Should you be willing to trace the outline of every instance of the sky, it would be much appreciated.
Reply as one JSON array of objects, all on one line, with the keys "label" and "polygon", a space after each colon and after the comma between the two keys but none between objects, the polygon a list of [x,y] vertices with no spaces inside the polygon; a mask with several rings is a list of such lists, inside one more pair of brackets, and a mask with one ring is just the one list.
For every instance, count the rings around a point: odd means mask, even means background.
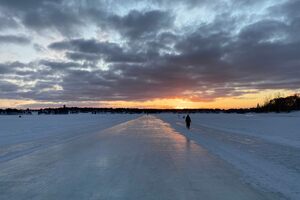
[{"label": "sky", "polygon": [[300,0],[126,0],[0,0],[0,107],[35,108],[60,106],[64,104],[68,106],[109,107],[172,108],[232,108],[251,107],[277,95],[288,95],[300,92]]}]

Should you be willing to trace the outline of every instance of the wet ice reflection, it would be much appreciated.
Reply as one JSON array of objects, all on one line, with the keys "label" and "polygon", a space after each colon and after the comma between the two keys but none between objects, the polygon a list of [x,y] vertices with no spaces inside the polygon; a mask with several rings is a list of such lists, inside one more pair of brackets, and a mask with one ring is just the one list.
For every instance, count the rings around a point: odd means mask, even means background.
[{"label": "wet ice reflection", "polygon": [[[240,181],[238,175],[227,164],[213,156],[195,142],[176,132],[166,123],[152,116],[144,116],[137,119],[89,136],[61,144],[33,154],[16,159],[0,167],[0,199],[56,199],[146,199],[173,199],[208,199],[267,199]],[[15,180],[32,180],[25,184],[21,181],[11,182]]]},{"label": "wet ice reflection", "polygon": [[170,126],[170,125],[154,117],[150,116],[151,117],[145,117],[145,123],[146,125],[142,128],[147,129],[151,129],[151,131],[149,135],[148,136],[144,135],[149,140],[154,144],[150,144],[152,145],[159,149],[163,151],[169,151],[169,153],[173,155],[173,159],[177,159],[188,158],[190,153],[191,154],[197,154],[197,156],[205,156],[208,152],[202,148],[193,141],[179,133],[178,133],[173,129]]}]

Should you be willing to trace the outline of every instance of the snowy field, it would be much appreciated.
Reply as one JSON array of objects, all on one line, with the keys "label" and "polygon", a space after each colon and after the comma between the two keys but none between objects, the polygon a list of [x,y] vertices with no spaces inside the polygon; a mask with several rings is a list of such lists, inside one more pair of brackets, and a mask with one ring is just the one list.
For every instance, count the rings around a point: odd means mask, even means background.
[{"label": "snowy field", "polygon": [[184,135],[202,146],[229,163],[241,172],[245,181],[258,188],[280,194],[285,199],[300,199],[300,112],[280,114],[276,113],[264,114],[191,114],[192,121],[191,130],[187,131],[184,122],[183,115],[179,115],[163,114],[158,116]]},{"label": "snowy field", "polygon": [[250,200],[267,199],[289,199],[296,200],[300,199],[300,113],[290,113],[288,114],[191,114],[192,122],[191,130],[185,129],[183,115],[171,114],[147,115],[107,114],[93,115],[89,114],[25,116],[21,118],[17,116],[0,116],[0,199],[100,199],[164,199],[206,199]]},{"label": "snowy field", "polygon": [[8,116],[0,115],[0,163],[44,148],[57,144],[62,143],[62,144],[79,137],[85,136],[94,132],[98,132],[102,130],[138,117],[140,115],[110,114],[100,114],[96,115],[86,114],[75,114],[71,115],[24,115],[21,119],[16,116]]}]

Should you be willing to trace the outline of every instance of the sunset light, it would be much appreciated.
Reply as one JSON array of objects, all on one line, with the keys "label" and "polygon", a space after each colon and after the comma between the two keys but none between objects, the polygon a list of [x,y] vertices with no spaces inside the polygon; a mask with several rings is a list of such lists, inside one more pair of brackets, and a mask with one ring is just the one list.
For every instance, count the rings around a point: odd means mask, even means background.
[{"label": "sunset light", "polygon": [[300,0],[0,0],[0,200],[203,200],[300,200]]},{"label": "sunset light", "polygon": [[32,1],[26,5],[17,0],[11,1],[5,0],[0,2],[0,108],[32,108],[55,107],[64,105],[86,107],[171,108],[240,108],[253,107],[264,102],[267,98],[275,96],[279,93],[286,95],[299,93],[299,38],[296,13],[292,9],[295,1],[262,1],[254,3],[227,1],[214,2],[182,1],[170,4],[165,1],[138,1],[120,1],[96,3],[97,1],[58,0],[53,2],[48,0]]}]

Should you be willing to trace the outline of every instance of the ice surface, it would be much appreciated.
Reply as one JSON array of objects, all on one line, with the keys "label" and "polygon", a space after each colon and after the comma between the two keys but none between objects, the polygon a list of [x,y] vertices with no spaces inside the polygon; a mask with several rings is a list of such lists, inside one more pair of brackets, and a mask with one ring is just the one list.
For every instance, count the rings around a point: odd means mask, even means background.
[{"label": "ice surface", "polygon": [[56,144],[61,143],[101,130],[137,117],[140,115],[112,114],[99,114],[95,115],[87,114],[75,114],[73,115],[30,115],[20,118],[17,116],[8,116],[0,115],[0,163],[31,152]]},{"label": "ice surface", "polygon": [[218,130],[224,131],[228,131],[233,133],[249,135],[258,137],[268,141],[286,145],[300,148],[300,112],[293,112],[291,113],[278,113],[256,114],[252,113],[248,114],[226,114],[222,113],[218,114],[197,114],[193,116],[194,122],[204,127],[212,128]]},{"label": "ice surface", "polygon": [[280,194],[282,198],[300,200],[300,121],[300,112],[279,114],[272,113],[270,114],[248,114],[244,115],[238,114],[191,114],[192,121],[191,130],[187,130],[184,125],[183,115],[167,114],[158,115],[158,117],[171,124],[177,130],[191,140],[199,144],[208,149],[210,153],[217,155],[224,160],[231,164],[243,174],[244,180],[251,184],[255,187],[264,191],[269,191]]},{"label": "ice surface", "polygon": [[[18,199],[81,199],[113,199],[143,200],[151,199],[156,200],[161,199],[165,200],[186,199],[190,200],[197,199],[214,200],[218,199],[227,200],[236,199],[240,200],[279,199],[280,195],[258,190],[242,180],[242,174],[226,162],[208,151],[200,145],[177,132],[167,123],[153,116],[144,116],[116,125],[104,130],[95,131],[100,120],[92,120],[93,115],[89,120],[78,116],[76,122],[60,122],[53,116],[53,120],[60,124],[60,128],[53,126],[52,133],[44,134],[49,136],[60,130],[62,134],[70,134],[63,125],[76,123],[83,124],[71,130],[83,133],[77,137],[39,148],[34,151],[20,156],[16,156],[8,160],[3,160],[0,164],[0,199]],[[6,144],[14,144],[13,139],[19,142],[24,141],[29,142],[30,138],[19,136],[9,140],[6,132]],[[10,128],[16,135],[20,135],[15,128]],[[40,137],[28,134],[39,141]],[[111,120],[112,116],[103,116],[102,121],[106,117]],[[88,129],[91,124],[94,124],[94,128]],[[43,122],[47,124],[52,122]]]}]

